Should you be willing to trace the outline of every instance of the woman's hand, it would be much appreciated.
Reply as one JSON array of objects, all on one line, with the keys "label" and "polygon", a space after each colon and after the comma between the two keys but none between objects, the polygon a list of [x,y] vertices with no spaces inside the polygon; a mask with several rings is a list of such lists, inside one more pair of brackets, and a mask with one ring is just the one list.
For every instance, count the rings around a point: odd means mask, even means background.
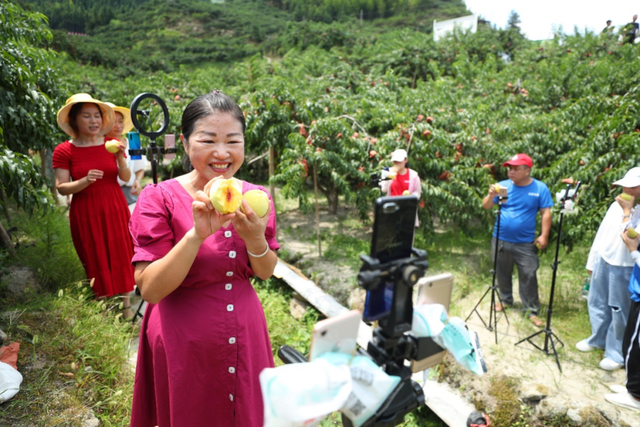
[{"label": "woman's hand", "polygon": [[236,231],[245,243],[249,252],[256,254],[264,253],[265,247],[265,233],[268,222],[271,209],[271,202],[266,212],[263,217],[259,217],[253,210],[247,201],[243,199],[242,204],[242,208],[235,212],[235,216],[231,221]]},{"label": "woman's hand", "polygon": [[88,174],[86,177],[87,180],[90,184],[95,182],[96,180],[101,179],[103,178],[104,172],[100,170],[92,169],[93,170],[89,170]]},{"label": "woman's hand", "polygon": [[142,187],[141,189],[141,185],[139,179],[135,178],[134,182],[131,189],[131,194],[135,196],[137,196],[140,194]]},{"label": "woman's hand", "polygon": [[615,199],[621,207],[625,213],[626,215],[630,212],[634,205],[634,201],[633,197],[631,200],[626,200],[619,195],[615,198]]},{"label": "woman's hand", "polygon": [[119,150],[115,153],[115,156],[117,160],[122,160],[126,159],[127,155],[126,154],[126,147],[124,143],[119,139],[117,140],[119,144],[118,146]]},{"label": "woman's hand", "polygon": [[640,234],[638,235],[634,238],[629,237],[627,233],[628,233],[628,230],[624,230],[621,234],[621,236],[630,253],[636,250],[638,250],[638,246],[640,241]]},{"label": "woman's hand", "polygon": [[192,208],[194,224],[194,231],[197,237],[203,240],[218,230],[225,223],[233,219],[236,213],[224,214],[220,214],[212,205],[208,194],[213,182],[218,179],[222,179],[222,177],[216,177],[206,184],[203,191],[196,191],[195,199],[192,204]]}]

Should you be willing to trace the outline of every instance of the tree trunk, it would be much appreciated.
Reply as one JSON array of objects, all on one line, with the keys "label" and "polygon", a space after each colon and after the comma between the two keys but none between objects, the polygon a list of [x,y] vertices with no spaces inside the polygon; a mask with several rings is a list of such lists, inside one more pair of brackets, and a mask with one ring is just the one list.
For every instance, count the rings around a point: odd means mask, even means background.
[{"label": "tree trunk", "polygon": [[3,187],[0,187],[0,199],[4,207],[4,211],[5,219],[6,217],[8,223],[11,223],[11,219],[8,210],[8,205],[6,195]]},{"label": "tree trunk", "polygon": [[11,255],[15,255],[15,252],[13,244],[10,237],[1,223],[0,225],[0,246],[8,250],[8,251]]},{"label": "tree trunk", "polygon": [[59,202],[58,194],[55,183],[55,173],[53,169],[52,162],[52,150],[44,149],[39,151],[41,162],[41,175],[45,178],[51,192],[54,198],[55,203],[58,204]]}]

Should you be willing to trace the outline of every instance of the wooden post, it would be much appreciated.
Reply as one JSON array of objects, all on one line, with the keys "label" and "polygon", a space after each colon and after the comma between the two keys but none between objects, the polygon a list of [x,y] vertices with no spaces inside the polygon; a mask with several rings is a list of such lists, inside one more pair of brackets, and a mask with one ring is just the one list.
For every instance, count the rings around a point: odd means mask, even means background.
[{"label": "wooden post", "polygon": [[[275,173],[275,150],[273,146],[270,146],[269,149],[269,167],[268,165],[269,171],[269,180]],[[275,185],[272,182],[270,185],[270,192],[272,196],[275,209],[276,203]]]},{"label": "wooden post", "polygon": [[319,257],[322,257],[321,244],[320,229],[319,206],[318,195],[317,172],[316,166],[314,164],[313,169],[314,184],[315,198],[316,222],[317,233],[318,249]]}]

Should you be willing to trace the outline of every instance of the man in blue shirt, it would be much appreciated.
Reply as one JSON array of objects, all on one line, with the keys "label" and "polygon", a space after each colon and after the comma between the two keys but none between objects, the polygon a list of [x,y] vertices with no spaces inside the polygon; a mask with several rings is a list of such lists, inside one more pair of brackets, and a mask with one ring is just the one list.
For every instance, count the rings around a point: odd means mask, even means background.
[{"label": "man in blue shirt", "polygon": [[[498,257],[496,268],[498,287],[502,302],[508,306],[513,305],[512,276],[514,263],[518,268],[519,292],[525,313],[528,313],[530,321],[537,326],[542,326],[543,322],[537,315],[540,307],[536,272],[539,266],[537,250],[546,248],[551,227],[551,209],[553,202],[550,192],[545,184],[531,177],[532,160],[528,155],[520,153],[514,156],[502,166],[508,168],[508,179],[499,183],[501,187],[507,187],[507,198],[501,202],[499,242],[496,242],[497,228],[497,219],[492,241],[492,255],[495,256],[495,245],[498,244]],[[482,201],[483,208],[490,209],[499,202],[497,186],[491,186],[488,194]],[[539,211],[541,215],[541,234],[536,238],[536,219]],[[495,306],[496,311],[502,311],[505,307],[499,302]]]}]

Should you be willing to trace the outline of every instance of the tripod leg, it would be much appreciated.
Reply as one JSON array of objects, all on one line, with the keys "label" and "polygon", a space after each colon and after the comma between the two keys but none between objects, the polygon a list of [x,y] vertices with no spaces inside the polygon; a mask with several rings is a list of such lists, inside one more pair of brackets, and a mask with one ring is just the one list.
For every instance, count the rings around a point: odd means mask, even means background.
[{"label": "tripod leg", "polygon": [[[550,331],[550,341],[556,361],[558,367],[560,372],[562,372],[561,366],[559,361],[558,354],[555,347],[552,337],[555,336],[552,331],[551,333]],[[559,339],[557,340],[561,343],[562,343]]]},{"label": "tripod leg", "polygon": [[465,322],[467,322],[473,313],[476,312],[480,318],[484,326],[488,328],[487,324],[477,310],[478,307],[487,294],[491,291],[492,287],[489,287],[485,292],[478,302],[474,307],[468,316],[465,320]]}]

